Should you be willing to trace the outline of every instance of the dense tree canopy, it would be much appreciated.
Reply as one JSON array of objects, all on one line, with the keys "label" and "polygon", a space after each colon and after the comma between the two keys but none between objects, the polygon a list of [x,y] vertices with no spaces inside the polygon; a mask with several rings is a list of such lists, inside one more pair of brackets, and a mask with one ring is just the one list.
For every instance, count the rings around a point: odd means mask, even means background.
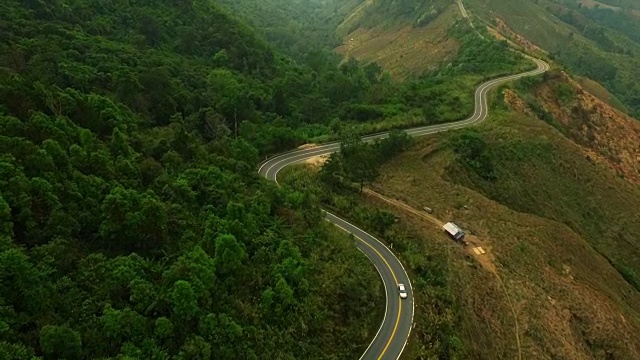
[{"label": "dense tree canopy", "polygon": [[[287,148],[304,139],[297,131],[303,123],[323,122],[322,112],[307,113],[305,104],[315,97],[313,76],[272,50],[240,23],[207,2],[87,1],[7,1],[0,13],[0,333],[0,359],[94,359],[169,359],[352,358],[361,352],[377,320],[373,305],[380,296],[377,275],[357,250],[326,231],[315,200],[306,198],[303,206],[296,200],[300,193],[267,184],[253,172],[260,153]],[[347,84],[354,80],[338,69],[332,71]],[[342,297],[354,292],[361,295],[344,304]]]}]

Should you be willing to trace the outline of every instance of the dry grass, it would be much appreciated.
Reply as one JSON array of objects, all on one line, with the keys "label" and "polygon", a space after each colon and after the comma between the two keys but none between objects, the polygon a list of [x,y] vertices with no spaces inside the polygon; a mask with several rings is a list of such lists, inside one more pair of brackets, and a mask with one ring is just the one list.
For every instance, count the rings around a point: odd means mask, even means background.
[{"label": "dry grass", "polygon": [[[432,214],[443,221],[453,220],[478,238],[477,242],[494,256],[496,272],[504,282],[504,289],[497,278],[460,246],[455,245],[432,223],[396,209],[404,222],[421,233],[426,241],[448,249],[461,313],[465,319],[459,326],[471,358],[479,359],[514,358],[518,356],[513,318],[509,303],[510,297],[519,325],[518,332],[522,345],[522,357],[526,359],[582,359],[605,358],[611,355],[616,359],[640,359],[640,339],[636,335],[640,329],[640,294],[621,278],[618,272],[580,236],[564,224],[530,214],[517,212],[466,187],[446,180],[445,171],[455,156],[448,150],[442,150],[440,139],[432,137],[421,141],[412,149],[382,169],[382,174],[374,189],[418,209],[427,206],[435,210]],[[516,115],[503,131],[514,137],[543,137],[552,141],[565,141],[547,125]],[[392,206],[373,199],[380,206]]]},{"label": "dry grass", "polygon": [[[559,75],[544,82],[535,89],[535,95],[545,108],[566,130],[571,138],[581,145],[586,155],[606,165],[616,173],[633,183],[640,185],[640,122],[612,107],[598,97],[593,95],[564,73],[559,73]],[[559,100],[555,90],[562,84],[568,84],[576,93],[575,99],[571,103],[563,104]]]},{"label": "dry grass", "polygon": [[489,26],[487,28],[490,34],[491,34],[499,40],[507,40],[515,48],[538,57],[546,57],[547,52],[515,32],[510,28],[507,25],[504,21],[497,17],[494,19],[495,27]]},{"label": "dry grass", "polygon": [[[426,26],[418,28],[407,25],[400,25],[390,28],[381,26],[369,29],[360,28],[345,36],[344,44],[335,50],[346,58],[353,57],[366,62],[374,61],[381,65],[393,78],[402,80],[408,76],[420,75],[426,70],[431,70],[452,59],[455,55],[459,46],[456,40],[448,36],[447,31],[456,18],[460,16],[457,5],[451,5],[441,15]],[[358,17],[364,10],[360,9],[351,15]]]},{"label": "dry grass", "polygon": [[321,156],[316,156],[309,158],[304,161],[304,163],[308,164],[314,168],[314,169],[318,169],[322,167],[329,157],[329,155],[319,155]]},{"label": "dry grass", "polygon": [[608,90],[603,87],[597,82],[585,77],[578,77],[576,80],[579,85],[585,90],[614,108],[623,112],[627,112],[628,111],[622,103],[612,94]]}]

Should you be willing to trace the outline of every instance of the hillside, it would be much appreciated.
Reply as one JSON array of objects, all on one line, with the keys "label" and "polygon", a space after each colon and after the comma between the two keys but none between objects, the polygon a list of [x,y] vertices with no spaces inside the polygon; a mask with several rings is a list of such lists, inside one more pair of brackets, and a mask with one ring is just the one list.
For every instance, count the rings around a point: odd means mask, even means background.
[{"label": "hillside", "polygon": [[[407,151],[380,169],[380,175],[371,187],[394,202],[366,193],[363,201],[377,211],[386,210],[401,217],[400,223],[389,230],[393,233],[406,226],[415,234],[409,248],[423,248],[429,259],[445,257],[450,291],[456,300],[453,306],[459,314],[453,326],[466,355],[462,358],[522,358],[551,359],[556,358],[589,359],[609,358],[632,359],[640,357],[640,343],[635,335],[640,328],[640,282],[638,277],[640,252],[638,244],[640,193],[638,186],[618,177],[604,164],[585,156],[585,150],[542,120],[502,108],[477,130],[467,130],[421,140]],[[470,245],[465,248],[455,244],[442,233],[441,223],[453,220],[468,231]],[[480,245],[487,253],[478,255],[471,250]],[[430,216],[422,211],[423,205],[433,208]],[[606,127],[592,129],[596,133],[609,131]],[[406,257],[409,264],[415,257]]]},{"label": "hillside", "polygon": [[[593,61],[592,73],[578,71],[579,77],[568,72],[573,67],[557,54],[573,45],[556,34],[576,29],[558,20],[550,10],[531,2],[508,4],[487,4],[487,14],[515,14],[511,21],[533,15],[544,20],[533,24],[540,38],[529,38],[501,17],[491,21],[489,33],[505,37],[530,52],[545,56],[549,53],[566,68],[535,79],[525,80],[501,91],[492,104],[492,117],[479,128],[424,139],[368,176],[377,180],[360,194],[356,186],[343,183],[352,176],[347,168],[338,169],[333,157],[315,178],[316,164],[290,172],[286,178],[296,189],[304,187],[316,194],[328,208],[373,231],[390,244],[402,258],[415,284],[418,313],[414,336],[405,353],[408,358],[634,359],[640,357],[640,343],[635,335],[640,329],[640,247],[638,243],[640,196],[639,190],[640,128],[637,120],[625,114],[633,109],[633,101],[609,82],[602,81],[606,89],[584,75],[603,75],[609,65],[602,57]],[[412,61],[399,55],[419,37],[411,38],[418,28],[409,15],[386,9],[389,21],[367,23],[367,14],[381,4],[367,1],[343,23],[347,41],[338,51],[360,59],[381,61],[386,70],[405,74]],[[469,246],[465,248],[451,242],[441,231],[442,222],[454,220],[469,232]],[[588,49],[587,62],[609,52],[602,49],[605,40],[575,34],[578,49]],[[458,39],[452,59],[459,59],[468,46]],[[449,22],[445,37],[456,40],[455,22]],[[636,60],[635,54],[628,52],[615,59]],[[475,22],[483,23],[477,8],[471,11]],[[611,66],[622,66],[623,61],[614,60]],[[433,214],[423,211],[424,205],[433,209]],[[435,33],[426,30],[421,40]],[[472,250],[482,246],[484,254]],[[612,37],[623,44],[623,37]]]},{"label": "hillside", "polygon": [[[495,100],[496,117],[480,129],[414,143],[399,131],[372,146],[359,142],[358,134],[465,119],[473,110],[473,86],[488,78],[530,69],[532,62],[489,34],[500,32],[521,45],[527,40],[505,30],[514,27],[508,15],[520,10],[505,6],[503,26],[472,28],[450,0],[333,0],[57,1],[7,0],[0,11],[0,360],[55,359],[352,359],[363,353],[382,319],[383,288],[378,273],[344,233],[324,222],[321,207],[330,207],[388,242],[406,265],[416,291],[416,319],[405,355],[410,358],[550,358],[639,358],[640,286],[638,136],[637,122],[623,113],[636,111],[632,54],[636,54],[635,26],[621,11],[634,9],[628,0],[602,0],[611,13],[604,13],[590,1],[580,8],[561,1],[527,8],[545,20],[540,29],[559,24],[552,14],[571,10],[560,32],[582,44],[575,49],[597,57],[584,69],[565,42],[543,35],[558,48],[548,50],[558,61],[584,75],[578,82],[565,72],[517,84]],[[341,155],[335,156],[319,174],[292,168],[285,187],[261,180],[254,170],[262,158],[304,144],[340,138],[348,140]],[[485,258],[451,244],[433,224],[450,218],[461,222],[489,252]],[[492,23],[495,19],[475,0],[474,21]],[[579,28],[569,18],[607,26],[607,30]],[[339,36],[349,40],[334,53],[336,26]],[[425,204],[435,209],[429,217],[419,211]],[[599,60],[613,53],[613,66]]]},{"label": "hillside", "polygon": [[443,64],[452,60],[460,47],[459,41],[449,35],[448,31],[451,26],[458,16],[457,6],[450,6],[426,25],[419,27],[415,27],[408,24],[392,26],[375,26],[368,28],[360,27],[344,36],[344,43],[336,48],[337,52],[348,58],[353,57],[363,61],[374,61],[381,65],[393,78],[403,79],[409,76],[421,75],[424,71],[433,71]]},{"label": "hillside", "polygon": [[354,57],[363,61],[374,61],[378,63],[396,79],[403,79],[409,76],[419,76],[428,71],[432,71],[452,60],[460,47],[459,40],[449,35],[449,30],[460,16],[458,7],[447,0],[436,0],[422,1],[406,0],[398,2],[372,1],[360,1],[360,5],[351,12],[338,27],[337,33],[343,40],[343,44],[337,48],[337,52],[348,58]]},{"label": "hillside", "polygon": [[258,178],[254,169],[261,155],[295,146],[305,140],[304,125],[329,122],[333,115],[309,112],[308,102],[324,102],[329,110],[345,103],[330,86],[347,87],[356,77],[363,90],[364,70],[353,63],[349,74],[328,65],[322,81],[272,48],[243,23],[207,1],[182,2],[160,1],[52,1],[3,1],[0,24],[0,356],[1,360],[59,359],[309,359],[357,358],[379,326],[382,285],[374,268],[341,233],[323,223],[318,201],[304,193],[271,185]]},{"label": "hillside", "polygon": [[[486,27],[521,45],[526,42],[525,49],[530,52],[540,49],[547,53],[560,65],[590,81],[596,81],[608,90],[619,108],[635,117],[640,117],[640,74],[637,70],[640,66],[640,21],[640,7],[635,1],[612,1],[606,2],[563,0],[464,0],[464,4],[473,21],[481,31]],[[462,17],[455,2],[442,0],[414,1],[366,1],[362,0],[345,18],[337,31],[344,43],[336,49],[339,53],[345,56],[379,63],[397,79],[403,79],[430,71],[448,63],[455,57],[460,46],[459,39],[449,33],[449,29]]]},{"label": "hillside", "polygon": [[300,61],[304,61],[306,56],[311,52],[329,49],[337,46],[340,42],[335,30],[345,16],[353,11],[353,7],[357,5],[354,1],[322,0],[267,0],[258,2],[250,0],[215,0],[222,6],[251,25],[264,39],[288,55]]},{"label": "hillside", "polygon": [[564,72],[552,72],[543,77],[519,82],[517,97],[511,92],[506,94],[508,103],[524,113],[537,115],[558,129],[561,133],[581,146],[585,154],[591,159],[606,166],[614,173],[632,183],[640,185],[640,127],[640,123],[594,95]]},{"label": "hillside", "polygon": [[640,65],[640,24],[637,11],[638,3],[631,1],[617,1],[601,2],[603,6],[596,6],[595,2],[581,2],[570,0],[542,0],[538,1],[522,0],[505,1],[501,0],[466,0],[465,4],[474,17],[488,25],[496,26],[503,22],[514,32],[547,51],[561,64],[575,74],[587,77],[600,83],[618,98],[635,118],[640,116],[640,99],[637,95],[640,91],[640,75],[637,70]]},{"label": "hillside", "polygon": [[[621,157],[638,154],[637,122],[585,92],[565,74],[556,71],[548,76],[523,81],[500,91],[491,105],[492,116],[479,127],[431,136],[413,143],[396,133],[388,141],[370,146],[347,139],[348,146],[319,169],[322,159],[288,172],[281,180],[296,189],[304,189],[316,195],[329,209],[374,232],[398,253],[412,277],[416,299],[415,329],[405,355],[409,358],[439,358],[634,359],[640,356],[640,342],[635,335],[640,329],[640,247],[638,243],[640,195],[634,163]],[[442,224],[453,220],[467,231],[468,247],[455,243],[442,232]],[[379,168],[362,173],[364,166],[350,164],[352,155],[361,164],[372,160]],[[372,184],[360,191],[362,179]],[[621,161],[612,161],[618,153]]]}]

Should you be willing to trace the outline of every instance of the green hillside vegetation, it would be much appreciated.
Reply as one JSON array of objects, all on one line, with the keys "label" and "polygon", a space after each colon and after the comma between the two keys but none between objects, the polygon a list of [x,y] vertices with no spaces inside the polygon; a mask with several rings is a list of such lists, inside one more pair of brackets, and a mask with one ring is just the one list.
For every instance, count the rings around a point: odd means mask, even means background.
[{"label": "green hillside vegetation", "polygon": [[[402,83],[392,82],[377,64],[362,64],[352,59],[343,63],[323,47],[334,40],[325,30],[336,20],[325,21],[331,5],[334,16],[344,14],[357,3],[315,2],[313,7],[279,1],[230,3],[205,1],[28,1],[8,0],[0,11],[0,266],[0,358],[20,360],[39,356],[45,359],[332,359],[355,358],[360,355],[380,324],[381,283],[372,266],[344,235],[323,223],[320,205],[335,208],[394,242],[416,276],[420,296],[431,299],[420,311],[430,316],[417,320],[416,334],[427,347],[411,350],[421,357],[454,358],[463,352],[455,327],[455,304],[441,259],[421,256],[429,249],[413,246],[416,235],[401,229],[390,233],[380,225],[393,222],[391,214],[357,206],[359,188],[375,180],[378,166],[406,147],[406,137],[399,133],[374,148],[361,144],[354,134],[462,119],[472,112],[473,86],[486,78],[531,68],[531,63],[501,43],[479,38],[462,20],[449,30],[462,47],[449,66]],[[342,158],[335,158],[336,172],[307,186],[277,187],[259,178],[254,169],[263,157],[309,142],[337,138],[350,133]],[[404,2],[420,15],[412,20],[420,27],[443,2]],[[612,253],[612,261],[632,279],[637,275],[635,262]],[[316,35],[305,41],[310,32],[289,34],[310,24]],[[376,3],[399,17],[412,17],[406,12]],[[257,27],[257,32],[230,14],[232,10]],[[323,192],[331,185],[343,192],[338,198]]]},{"label": "green hillside vegetation", "polygon": [[490,78],[532,69],[535,65],[519,53],[512,51],[506,42],[492,41],[487,33],[483,39],[473,32],[467,22],[459,21],[449,31],[451,36],[459,40],[460,50],[452,62],[447,65],[416,78],[411,78],[401,83],[388,82],[389,87],[384,89],[385,93],[377,93],[377,96],[388,96],[396,100],[386,104],[378,102],[368,106],[357,105],[349,108],[353,111],[344,118],[359,120],[359,122],[348,122],[342,125],[353,129],[358,133],[370,133],[412,126],[441,123],[464,119],[473,112],[475,86]]},{"label": "green hillside vegetation", "polygon": [[512,51],[506,42],[498,42],[490,40],[487,34],[482,38],[472,31],[466,22],[460,22],[450,30],[452,36],[460,40],[461,44],[459,51],[452,63],[432,73],[428,73],[419,80],[406,82],[410,92],[409,96],[423,104],[422,108],[424,117],[431,123],[447,122],[461,119],[473,113],[475,85],[491,78],[532,69],[535,65],[520,54]]},{"label": "green hillside vegetation", "polygon": [[[316,200],[308,194],[267,184],[254,173],[260,153],[289,148],[303,138],[288,126],[309,120],[299,112],[313,96],[301,89],[312,84],[310,75],[270,49],[245,26],[206,2],[73,2],[8,1],[0,14],[0,284],[0,359],[28,360],[37,355],[49,359],[242,359],[357,358],[379,325],[378,303],[382,300],[380,280],[368,261],[339,233],[325,226]],[[352,81],[342,70],[329,72],[342,87]],[[302,92],[299,96],[286,97],[276,89]]]},{"label": "green hillside vegetation", "polygon": [[[551,53],[556,60],[577,75],[586,76],[600,83],[621,100],[632,116],[640,118],[640,76],[637,70],[640,66],[640,42],[638,36],[640,29],[637,15],[629,11],[617,11],[601,7],[590,8],[572,0],[541,0],[537,1],[517,0],[508,1],[498,0],[467,0],[466,3],[471,11],[489,24],[498,16],[513,30]],[[631,3],[611,1],[610,3],[628,7]]]},{"label": "green hillside vegetation", "polygon": [[251,0],[215,0],[219,3],[229,9],[236,15],[244,19],[263,36],[266,40],[291,57],[304,61],[306,55],[314,50],[335,48],[340,42],[335,31],[342,18],[351,11],[355,3],[351,4],[336,0],[304,0],[300,1],[280,0],[269,0],[256,2]]}]

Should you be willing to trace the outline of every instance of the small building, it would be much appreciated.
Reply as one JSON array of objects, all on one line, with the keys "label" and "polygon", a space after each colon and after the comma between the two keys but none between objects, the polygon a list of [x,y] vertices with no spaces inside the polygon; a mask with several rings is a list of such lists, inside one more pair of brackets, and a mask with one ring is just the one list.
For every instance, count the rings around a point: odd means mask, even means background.
[{"label": "small building", "polygon": [[453,238],[457,241],[462,242],[464,242],[464,238],[465,234],[463,230],[458,226],[451,222],[447,222],[443,227],[444,230]]}]

